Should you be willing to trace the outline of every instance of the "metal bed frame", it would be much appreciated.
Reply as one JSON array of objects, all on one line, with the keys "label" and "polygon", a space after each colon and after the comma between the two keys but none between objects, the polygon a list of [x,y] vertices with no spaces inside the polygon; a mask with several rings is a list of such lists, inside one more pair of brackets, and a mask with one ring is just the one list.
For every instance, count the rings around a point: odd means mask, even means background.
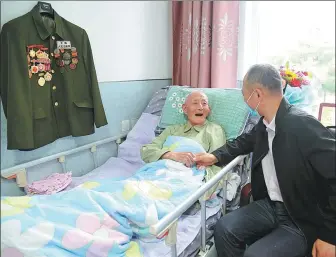
[{"label": "metal bed frame", "polygon": [[[226,176],[232,169],[238,165],[242,168],[243,163],[246,156],[238,156],[226,166],[211,179],[197,190],[171,212],[164,217],[154,225],[150,226],[150,233],[158,237],[166,236],[165,241],[166,245],[171,246],[171,257],[178,257],[176,245],[177,237],[177,226],[178,218],[190,207],[196,202],[199,201],[201,205],[201,247],[200,252],[198,256],[210,256],[211,249],[206,245],[206,214],[205,195],[209,189],[216,185],[220,180],[223,180],[223,193],[222,210],[223,216],[226,212],[226,191],[227,181]],[[216,254],[212,253],[211,256],[217,256]]]},{"label": "metal bed frame", "polygon": [[92,153],[93,162],[96,169],[98,166],[97,154],[98,146],[109,143],[114,142],[118,145],[122,142],[122,140],[126,138],[127,134],[128,133],[124,133],[114,137],[111,137],[88,144],[66,151],[56,154],[45,157],[32,161],[1,170],[1,177],[7,179],[16,179],[17,186],[21,188],[27,186],[27,169],[40,164],[55,160],[58,160],[62,167],[62,170],[65,174],[66,170],[66,156],[69,156],[73,154],[88,150]]},{"label": "metal bed frame", "polygon": [[[243,167],[245,156],[238,156],[213,177],[213,178],[203,185],[185,200],[185,201],[175,208],[175,210],[168,214],[158,222],[150,227],[150,233],[158,238],[162,238],[165,237],[165,244],[171,247],[171,257],[178,257],[176,245],[177,237],[177,225],[179,217],[190,207],[199,200],[201,206],[201,248],[198,256],[209,257],[216,257],[215,249],[206,243],[206,214],[205,195],[209,189],[210,189],[223,179],[223,189],[222,212],[224,215],[226,212],[226,198],[227,174],[235,167],[239,164],[241,172]],[[62,167],[63,172],[66,172],[66,156],[87,150],[90,150],[96,168],[98,167],[97,156],[97,151],[99,151],[99,146],[108,143],[115,142],[118,146],[127,135],[128,134],[120,134],[120,135],[108,138],[56,154],[32,161],[12,167],[7,169],[1,170],[1,177],[7,179],[15,179],[18,186],[21,188],[27,186],[27,169],[40,164],[55,160],[59,162]],[[210,245],[214,246],[214,242]]]}]

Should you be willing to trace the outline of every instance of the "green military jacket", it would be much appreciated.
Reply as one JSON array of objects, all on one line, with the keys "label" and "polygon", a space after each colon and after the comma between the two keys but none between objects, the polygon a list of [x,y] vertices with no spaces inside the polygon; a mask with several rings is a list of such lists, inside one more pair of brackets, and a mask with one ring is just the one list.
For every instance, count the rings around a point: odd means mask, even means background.
[{"label": "green military jacket", "polygon": [[54,11],[54,18],[42,17],[36,5],[30,12],[3,25],[1,33],[1,48],[0,93],[7,122],[8,149],[15,149],[26,150],[35,149],[50,143],[61,137],[70,136],[84,136],[94,133],[94,125],[98,127],[108,124],[102,103],[89,39],[85,30],[73,24],[61,17]]}]

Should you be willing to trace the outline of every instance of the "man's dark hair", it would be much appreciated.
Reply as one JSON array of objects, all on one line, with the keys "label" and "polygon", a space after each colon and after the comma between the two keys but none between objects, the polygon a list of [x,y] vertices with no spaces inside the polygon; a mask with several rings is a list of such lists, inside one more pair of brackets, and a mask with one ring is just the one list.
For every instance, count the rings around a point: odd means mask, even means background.
[{"label": "man's dark hair", "polygon": [[282,80],[279,71],[273,66],[269,64],[254,64],[248,71],[245,78],[247,83],[249,84],[253,84],[257,83],[260,84],[269,90],[273,92],[282,92]]}]

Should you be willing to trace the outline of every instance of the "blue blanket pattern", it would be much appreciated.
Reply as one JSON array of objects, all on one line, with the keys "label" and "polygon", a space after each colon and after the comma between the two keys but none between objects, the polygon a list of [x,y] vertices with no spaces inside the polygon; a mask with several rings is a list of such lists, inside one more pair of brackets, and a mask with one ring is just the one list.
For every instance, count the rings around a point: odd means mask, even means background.
[{"label": "blue blanket pattern", "polygon": [[[43,195],[16,197],[1,197],[1,257],[48,257],[71,256],[102,257],[117,256],[134,257],[143,256],[142,249],[133,239],[148,240],[158,240],[153,236],[149,234],[149,228],[173,209],[185,199],[201,185],[205,172],[194,168],[188,168],[181,164],[170,160],[159,160],[159,161],[147,164],[137,171],[135,175],[125,180],[99,180],[89,181],[71,190],[51,195]],[[180,137],[169,137],[163,146],[171,151],[205,152],[201,145],[194,141]]]}]

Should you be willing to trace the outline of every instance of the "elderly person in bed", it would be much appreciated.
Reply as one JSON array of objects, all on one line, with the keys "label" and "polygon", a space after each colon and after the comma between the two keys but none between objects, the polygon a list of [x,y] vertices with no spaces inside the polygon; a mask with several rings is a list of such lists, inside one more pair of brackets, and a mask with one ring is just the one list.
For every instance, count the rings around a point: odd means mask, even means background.
[{"label": "elderly person in bed", "polygon": [[[218,148],[226,142],[224,132],[220,126],[207,120],[207,118],[210,112],[210,108],[208,104],[208,98],[203,92],[195,91],[188,95],[182,108],[189,121],[185,124],[174,125],[167,128],[149,144],[142,147],[141,152],[141,156],[144,161],[148,163],[162,159],[170,159],[184,164],[189,167],[194,164],[194,154],[187,152],[171,152],[163,149],[163,145],[168,136],[179,136],[188,138],[198,142],[204,147],[205,151],[210,152]],[[206,178],[209,179],[221,169],[216,166],[211,166],[206,169],[207,173]]]}]

